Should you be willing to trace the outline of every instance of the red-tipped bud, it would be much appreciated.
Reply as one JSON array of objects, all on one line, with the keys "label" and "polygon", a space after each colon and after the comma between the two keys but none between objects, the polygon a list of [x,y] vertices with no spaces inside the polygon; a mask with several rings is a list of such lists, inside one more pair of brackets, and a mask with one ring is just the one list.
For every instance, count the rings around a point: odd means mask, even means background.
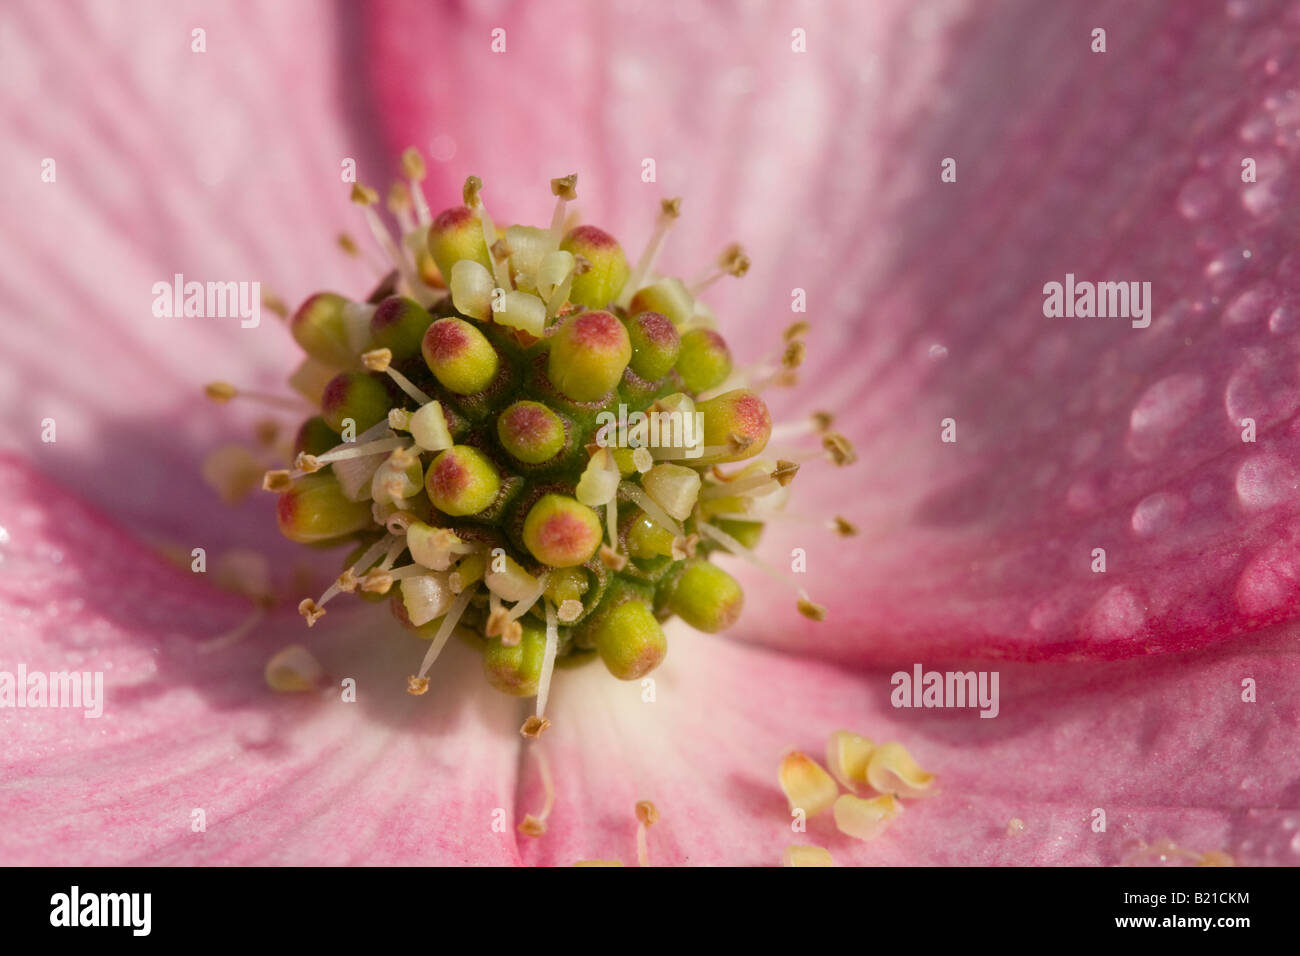
[{"label": "red-tipped bud", "polygon": [[667,603],[670,609],[693,627],[706,633],[717,633],[731,626],[739,616],[743,606],[743,590],[730,574],[711,562],[696,559],[688,562],[672,586]]},{"label": "red-tipped bud", "polygon": [[663,314],[656,312],[642,312],[629,319],[626,324],[632,349],[631,368],[641,378],[651,381],[656,381],[668,373],[677,361],[682,345],[682,339],[673,323]]},{"label": "red-tipped bud", "polygon": [[342,433],[349,418],[354,424],[355,434],[359,434],[386,419],[391,402],[387,387],[376,377],[366,372],[345,372],[336,376],[326,385],[322,398],[322,416],[326,423],[337,432]]},{"label": "red-tipped bud", "polygon": [[563,449],[565,442],[565,430],[563,422],[556,413],[543,404],[533,401],[525,400],[516,402],[507,408],[498,418],[497,427],[499,439],[507,452],[520,461],[529,464],[540,464],[553,458]]},{"label": "red-tipped bud", "polygon": [[380,303],[372,316],[370,324],[371,349],[388,348],[395,360],[402,361],[412,358],[420,353],[424,335],[434,319],[428,310],[413,300],[399,296],[391,296]]},{"label": "red-tipped bud", "polygon": [[602,540],[602,530],[599,518],[593,510],[572,497],[556,494],[546,494],[533,505],[524,521],[523,534],[524,544],[538,561],[552,567],[571,567],[583,564],[595,554]]},{"label": "red-tipped bud", "polygon": [[290,321],[290,330],[294,339],[308,355],[335,368],[345,368],[355,363],[357,352],[351,347],[348,326],[344,311],[349,302],[344,296],[329,292],[322,292],[313,295],[303,302]]},{"label": "red-tipped bud", "polygon": [[626,328],[613,314],[605,311],[591,311],[570,316],[552,335],[548,358],[547,373],[553,385],[569,398],[579,402],[591,402],[606,396],[618,383],[632,356],[632,348]]},{"label": "red-tipped bud", "polygon": [[489,640],[484,650],[483,663],[484,672],[490,684],[496,689],[512,696],[531,697],[537,693],[545,654],[546,635],[543,630],[530,624],[524,624],[519,642],[513,645],[504,644],[500,637]]},{"label": "red-tipped bud", "polygon": [[584,225],[571,230],[561,243],[561,249],[586,260],[588,267],[585,272],[575,275],[568,298],[574,303],[591,308],[604,308],[615,300],[626,282],[629,272],[625,255],[619,243],[609,234],[594,226]]},{"label": "red-tipped bud", "polygon": [[327,471],[304,476],[293,483],[289,490],[280,495],[277,504],[277,523],[280,530],[287,538],[299,543],[314,543],[326,541],[358,532],[373,524],[370,502],[351,502],[344,494],[337,480]]},{"label": "red-tipped bud", "polygon": [[450,317],[437,320],[430,325],[423,339],[422,352],[426,363],[440,383],[449,390],[458,394],[467,395],[481,391],[494,380],[499,368],[499,356],[483,333],[465,320]]},{"label": "red-tipped bud", "polygon": [[701,393],[722,384],[731,373],[732,363],[730,352],[724,338],[716,332],[708,329],[694,329],[682,336],[681,349],[676,368],[686,388],[695,393]]},{"label": "red-tipped bud", "polygon": [[482,221],[476,212],[463,205],[445,210],[436,217],[429,230],[428,239],[428,248],[441,275],[445,278],[449,278],[455,262],[464,259],[476,261],[491,271],[492,263],[483,234]]},{"label": "red-tipped bud", "polygon": [[600,656],[611,674],[620,680],[637,680],[653,670],[663,661],[667,651],[667,643],[663,631],[648,605],[639,599],[631,599],[600,615],[593,625],[591,633]]},{"label": "red-tipped bud", "polygon": [[478,513],[489,507],[496,500],[501,484],[497,470],[481,452],[469,446],[457,445],[441,453],[429,467],[425,480],[428,497],[436,509],[450,516],[464,516]]},{"label": "red-tipped bud", "polygon": [[698,404],[696,410],[704,415],[704,444],[707,450],[705,456],[694,460],[693,464],[706,464],[738,461],[758,455],[766,445],[771,432],[771,416],[763,400],[755,393],[747,389],[736,389]]},{"label": "red-tipped bud", "polygon": [[319,416],[314,416],[304,421],[295,438],[294,447],[295,454],[302,453],[310,455],[321,455],[337,446],[339,442],[339,435]]}]

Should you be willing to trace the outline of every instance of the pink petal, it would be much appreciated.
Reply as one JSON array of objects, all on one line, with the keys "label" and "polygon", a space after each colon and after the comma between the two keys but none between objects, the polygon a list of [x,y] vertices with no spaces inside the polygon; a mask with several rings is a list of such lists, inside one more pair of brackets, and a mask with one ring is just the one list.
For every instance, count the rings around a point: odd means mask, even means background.
[{"label": "pink petal", "polygon": [[[1147,860],[1140,847],[1170,841],[1192,853],[1227,851],[1241,864],[1288,864],[1300,862],[1300,811],[1295,796],[1300,764],[1292,733],[1300,708],[1290,690],[1300,674],[1295,658],[1277,653],[1296,639],[1290,631],[1214,656],[1175,655],[1108,663],[971,664],[971,668],[999,668],[1000,714],[985,720],[975,710],[893,709],[888,672],[854,673],[674,628],[667,662],[655,675],[654,702],[644,702],[642,685],[614,682],[598,666],[561,674],[552,697],[552,727],[542,739],[558,790],[546,835],[522,845],[525,862],[564,865],[593,858],[636,862],[634,806],[639,799],[654,802],[661,819],[647,834],[652,865],[775,865],[788,844],[825,845],[840,865],[1109,865]],[[898,739],[937,780],[933,794],[910,801],[877,839],[864,843],[838,833],[828,811],[809,820],[806,833],[793,832],[787,803],[777,783],[777,767],[785,751],[796,748],[823,762],[827,736],[843,727],[882,743]],[[544,803],[535,757],[526,763],[522,807],[537,809]],[[1248,676],[1258,684],[1258,703],[1243,703],[1241,681]],[[1106,811],[1106,832],[1091,829],[1097,807]],[[1025,824],[1018,836],[1007,831],[1016,818]]]},{"label": "pink petal", "polygon": [[[742,356],[755,357],[767,332],[788,322],[791,288],[805,288],[816,329],[801,395],[771,397],[779,415],[830,406],[863,456],[856,470],[820,478],[805,468],[794,509],[851,518],[864,534],[848,543],[810,526],[771,535],[763,550],[780,566],[794,546],[808,551],[808,588],[831,608],[827,626],[798,618],[789,595],[748,574],[751,605],[736,634],[853,663],[892,663],[918,654],[1119,657],[1217,642],[1293,617],[1300,591],[1291,543],[1300,535],[1296,294],[1298,227],[1284,215],[1300,120],[1292,95],[1300,69],[1285,40],[1286,16],[1265,5],[1231,4],[1212,14],[1186,6],[1031,6],[835,5],[780,16],[748,6],[634,5],[511,7],[484,13],[379,2],[372,18],[372,81],[392,147],[437,137],[456,172],[479,171],[510,216],[544,215],[543,173],[522,175],[507,144],[522,143],[556,170],[579,169],[587,215],[625,236],[641,236],[658,195],[684,193],[687,210],[664,263],[692,274],[727,228],[748,241],[756,264],[749,277],[711,295]],[[1083,278],[1151,281],[1156,315],[1148,330],[1117,320],[1045,319],[1042,286],[1069,271]],[[640,183],[640,159],[658,158],[659,183]],[[1092,28],[1108,25],[1109,52],[1091,54]],[[809,54],[790,52],[791,27],[808,29]],[[939,162],[958,158],[958,183],[939,182]],[[1260,182],[1242,184],[1240,160],[1256,158]],[[492,28],[507,30],[508,53],[490,53]],[[1241,418],[1256,418],[1259,441],[1240,441]],[[941,420],[958,422],[958,442],[940,442]],[[1091,571],[1094,548],[1106,549],[1106,573]],[[420,69],[432,49],[442,69]]]},{"label": "pink petal", "polygon": [[[0,548],[0,671],[102,671],[105,699],[101,718],[88,718],[74,709],[0,709],[4,751],[0,761],[0,862],[7,864],[504,864],[518,861],[513,826],[494,833],[494,811],[513,822],[519,719],[515,703],[485,688],[475,654],[454,644],[440,661],[428,694],[416,699],[405,692],[406,675],[415,671],[428,645],[399,628],[383,608],[338,602],[310,633],[290,607],[280,610],[241,644],[204,654],[196,645],[239,623],[249,605],[221,595],[199,576],[167,565],[12,457],[0,459],[0,496],[7,502]],[[291,642],[307,645],[332,678],[319,694],[275,694],[263,683],[262,668],[271,655]],[[340,688],[343,677],[356,680],[356,703],[343,703]],[[206,815],[206,832],[191,830],[196,808]]]},{"label": "pink petal", "polygon": [[[82,485],[87,496],[142,533],[173,538],[201,526],[226,543],[271,527],[264,509],[250,510],[238,533],[199,478],[199,462],[218,443],[247,440],[256,412],[236,406],[219,409],[202,397],[202,385],[218,379],[280,392],[300,352],[269,310],[257,328],[241,328],[238,318],[154,318],[152,285],[182,272],[191,281],[258,281],[293,305],[326,283],[361,295],[371,278],[333,245],[338,231],[358,226],[339,175],[342,157],[366,158],[344,128],[335,87],[341,43],[311,3],[196,5],[158,1],[115,11],[93,3],[11,5],[4,25],[0,155],[7,171],[5,221],[11,224],[0,260],[0,348],[7,370],[0,384],[4,445],[27,451],[45,472]],[[191,30],[206,29],[207,53],[191,53]],[[57,423],[57,443],[42,444],[42,419]],[[55,160],[56,182],[41,182],[44,158]]]}]

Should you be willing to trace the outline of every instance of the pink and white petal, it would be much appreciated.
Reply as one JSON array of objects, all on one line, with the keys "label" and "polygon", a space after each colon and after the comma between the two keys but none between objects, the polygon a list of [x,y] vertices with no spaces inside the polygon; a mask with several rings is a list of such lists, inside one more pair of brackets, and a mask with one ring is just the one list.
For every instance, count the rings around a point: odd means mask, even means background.
[{"label": "pink and white petal", "polygon": [[[240,318],[154,317],[155,282],[255,281],[293,305],[323,285],[363,296],[374,277],[333,245],[338,232],[357,225],[339,174],[344,156],[360,160],[362,175],[379,176],[340,115],[344,78],[338,32],[311,2],[217,4],[151,0],[123,8],[88,2],[7,4],[0,18],[0,81],[6,90],[0,110],[0,164],[7,171],[0,188],[9,229],[0,261],[0,348],[7,362],[0,388],[3,446],[27,451],[45,472],[82,483],[84,494],[141,532],[171,539],[201,526],[226,543],[269,527],[264,517],[238,529],[214,508],[215,496],[199,479],[199,462],[216,444],[249,438],[256,413],[238,406],[217,410],[202,396],[202,384],[218,379],[288,393],[284,382],[300,354],[280,322],[267,310],[256,328],[242,328]],[[42,444],[42,420],[55,419],[58,443]],[[193,52],[197,30],[205,31],[206,52]],[[54,182],[42,181],[44,161],[53,160]]]},{"label": "pink and white petal", "polygon": [[[475,654],[453,643],[440,662],[426,697],[406,694],[406,675],[415,671],[428,645],[397,626],[385,608],[341,603],[309,633],[291,608],[277,611],[240,644],[204,654],[201,643],[241,622],[249,607],[216,591],[202,576],[169,566],[20,462],[0,459],[0,496],[6,502],[0,560],[0,671],[103,672],[103,715],[92,719],[76,709],[0,709],[4,747],[0,757],[0,860],[6,864],[508,864],[518,861],[513,829],[493,824],[512,817],[518,746],[516,705],[484,686]],[[318,693],[275,694],[263,682],[263,665],[275,651],[295,642],[308,646],[330,677]],[[355,679],[355,703],[343,701],[342,679]],[[206,829],[196,832],[194,811],[202,810]]]},{"label": "pink and white petal", "polygon": [[[654,701],[645,702],[641,685],[612,682],[599,665],[562,675],[554,687],[553,725],[543,740],[558,792],[546,835],[521,847],[525,862],[566,865],[584,859],[636,860],[634,804],[648,798],[658,807],[661,821],[647,833],[651,864],[778,864],[787,845],[811,843],[829,848],[837,864],[894,865],[964,864],[1105,865],[1144,860],[1142,848],[1168,841],[1195,854],[1224,850],[1244,864],[1293,864],[1300,860],[1300,757],[1292,743],[1300,706],[1294,691],[1300,672],[1293,633],[1277,633],[1231,652],[1153,657],[1114,662],[1014,664],[1000,667],[998,716],[985,720],[974,710],[893,709],[889,672],[855,672],[674,628],[666,664],[655,674]],[[777,767],[785,751],[796,748],[822,762],[828,735],[843,727],[882,743],[898,739],[937,780],[933,794],[911,801],[875,840],[863,843],[838,833],[828,812],[809,819],[807,833],[793,832],[787,803],[777,783]],[[536,763],[525,763],[521,807],[537,808],[543,801]],[[1242,680],[1255,680],[1259,702],[1244,703]],[[1105,832],[1093,832],[1096,808],[1105,810]],[[1017,836],[1007,831],[1015,818],[1025,825]]]}]

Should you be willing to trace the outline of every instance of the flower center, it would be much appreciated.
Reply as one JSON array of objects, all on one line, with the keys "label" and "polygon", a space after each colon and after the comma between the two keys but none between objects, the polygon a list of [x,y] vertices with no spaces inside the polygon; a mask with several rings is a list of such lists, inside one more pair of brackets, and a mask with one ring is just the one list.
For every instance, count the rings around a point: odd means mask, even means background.
[{"label": "flower center", "polygon": [[[723,275],[744,275],[750,259],[735,245],[691,284],[653,272],[659,251],[680,213],[680,201],[666,200],[646,247],[631,268],[619,242],[602,228],[572,221],[577,176],[552,180],[556,205],[549,227],[497,226],[486,209],[481,180],[467,179],[461,204],[432,217],[423,193],[424,162],[411,150],[402,158],[407,180],[392,187],[388,205],[399,227],[395,237],[378,214],[378,193],[358,184],[352,195],[390,266],[376,290],[362,302],[332,291],[312,294],[289,320],[291,334],[307,355],[289,382],[317,411],[298,428],[292,467],[266,472],[262,487],[278,494],[277,523],[286,537],[304,544],[348,547],[341,575],[318,597],[298,606],[310,627],[341,594],[388,602],[394,616],[430,644],[408,692],[424,694],[430,670],[453,633],[480,646],[487,682],[503,692],[538,701],[522,733],[540,735],[554,669],[598,657],[617,679],[638,680],[660,665],[668,649],[661,623],[674,614],[706,633],[721,631],[736,621],[744,601],[739,583],[710,559],[719,552],[738,555],[795,590],[801,612],[818,621],[825,611],[752,552],[766,522],[776,518],[801,461],[817,456],[847,465],[854,453],[823,414],[805,425],[775,429],[781,441],[817,435],[821,450],[772,452],[773,425],[762,391],[791,382],[803,355],[804,322],[792,326],[774,356],[748,368],[734,368],[728,344],[696,296]],[[255,396],[216,382],[208,391],[218,401]],[[836,518],[834,526],[847,535],[853,525]],[[230,468],[210,472],[234,481]]]}]

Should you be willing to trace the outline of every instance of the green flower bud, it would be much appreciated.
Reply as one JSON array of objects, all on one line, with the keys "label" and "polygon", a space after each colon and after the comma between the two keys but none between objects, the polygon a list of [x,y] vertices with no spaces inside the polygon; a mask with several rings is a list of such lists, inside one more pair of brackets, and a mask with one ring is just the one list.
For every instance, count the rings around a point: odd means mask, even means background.
[{"label": "green flower bud", "polygon": [[670,557],[673,553],[674,535],[642,514],[634,522],[628,530],[626,540],[628,552],[631,557],[644,560],[659,557]]},{"label": "green flower bud", "polygon": [[328,472],[319,472],[298,478],[289,490],[281,494],[277,503],[277,523],[281,533],[291,540],[305,544],[322,542],[352,534],[373,526],[370,502],[352,502],[345,497],[337,480]]},{"label": "green flower bud", "polygon": [[646,311],[658,312],[666,316],[675,326],[681,326],[687,323],[694,317],[695,301],[693,296],[679,278],[664,278],[637,291],[629,305],[629,312],[636,313]]},{"label": "green flower bud", "polygon": [[499,691],[516,697],[531,697],[537,694],[545,652],[546,636],[544,630],[529,624],[523,624],[521,638],[518,644],[511,646],[504,645],[500,638],[491,639],[484,648],[483,669],[488,682]]},{"label": "green flower bud", "polygon": [[609,234],[594,226],[584,225],[572,230],[563,238],[560,249],[582,257],[590,264],[588,270],[574,277],[569,297],[572,303],[594,309],[606,307],[618,297],[628,277],[629,271],[625,255],[619,243]]},{"label": "green flower bud", "polygon": [[294,449],[295,454],[302,453],[313,455],[321,455],[337,446],[339,442],[339,435],[319,416],[314,416],[304,421],[295,438]]},{"label": "green flower bud", "polygon": [[564,448],[566,435],[563,422],[557,414],[543,404],[533,401],[519,401],[508,407],[500,416],[497,423],[498,435],[502,445],[509,454],[520,461],[529,464],[540,464],[554,458]]},{"label": "green flower bud", "polygon": [[763,522],[734,519],[721,519],[714,522],[718,528],[735,539],[744,547],[752,550],[758,546],[764,527]]},{"label": "green flower bud", "polygon": [[675,366],[686,388],[696,393],[701,393],[722,384],[731,373],[732,366],[731,355],[723,337],[714,331],[706,329],[693,329],[682,336],[680,354]]},{"label": "green flower bud", "polygon": [[689,560],[672,585],[667,600],[667,607],[696,629],[708,633],[717,633],[730,627],[739,616],[743,606],[743,591],[734,578],[723,569],[706,560]]},{"label": "green flower bud", "polygon": [[647,603],[638,599],[630,599],[608,611],[601,612],[594,623],[591,634],[597,650],[610,673],[620,680],[637,680],[653,670],[663,661],[667,651],[665,635]]},{"label": "green flower bud", "polygon": [[396,361],[404,361],[420,354],[425,333],[434,320],[429,311],[413,300],[398,296],[390,296],[379,304],[370,320],[371,349],[388,348]]},{"label": "green flower bud", "polygon": [[448,317],[432,322],[423,338],[422,351],[426,363],[440,383],[449,390],[461,395],[470,395],[481,391],[493,381],[499,369],[499,355],[481,331],[463,319]]},{"label": "green flower bud", "polygon": [[349,303],[347,298],[336,293],[322,292],[313,295],[303,302],[290,321],[290,330],[294,339],[308,355],[335,368],[344,368],[355,364],[357,354],[350,345],[344,310]]},{"label": "green flower bud", "polygon": [[668,373],[677,361],[682,344],[682,339],[671,321],[659,312],[641,312],[627,321],[627,328],[632,350],[630,366],[635,374],[648,381],[656,381]]},{"label": "green flower bud", "polygon": [[465,259],[476,261],[492,272],[492,263],[483,234],[482,221],[476,212],[464,206],[449,208],[439,214],[431,225],[428,235],[428,248],[441,275],[449,280],[455,262]]},{"label": "green flower bud", "polygon": [[386,386],[380,378],[365,372],[343,372],[336,376],[326,385],[322,398],[322,417],[329,427],[341,434],[344,429],[344,419],[354,420],[356,435],[387,419],[387,412],[393,403]]},{"label": "green flower bud", "polygon": [[523,540],[526,547],[539,562],[557,568],[581,565],[591,558],[599,548],[602,538],[601,520],[593,510],[572,497],[551,493],[543,496],[532,506],[525,519],[523,529]]},{"label": "green flower bud", "polygon": [[592,402],[609,394],[619,382],[632,356],[632,348],[627,329],[613,314],[605,311],[591,311],[571,316],[551,335],[547,374],[552,384],[564,395],[576,402]]},{"label": "green flower bud", "polygon": [[475,514],[489,507],[496,499],[501,486],[500,476],[491,462],[478,450],[466,445],[456,445],[438,455],[428,469],[424,480],[428,496],[435,508],[447,515],[460,516]]},{"label": "green flower bud", "polygon": [[697,411],[704,415],[704,444],[706,448],[715,447],[726,449],[692,461],[696,465],[739,461],[759,454],[767,443],[771,430],[770,414],[763,400],[755,393],[747,389],[736,389],[697,404]]}]

